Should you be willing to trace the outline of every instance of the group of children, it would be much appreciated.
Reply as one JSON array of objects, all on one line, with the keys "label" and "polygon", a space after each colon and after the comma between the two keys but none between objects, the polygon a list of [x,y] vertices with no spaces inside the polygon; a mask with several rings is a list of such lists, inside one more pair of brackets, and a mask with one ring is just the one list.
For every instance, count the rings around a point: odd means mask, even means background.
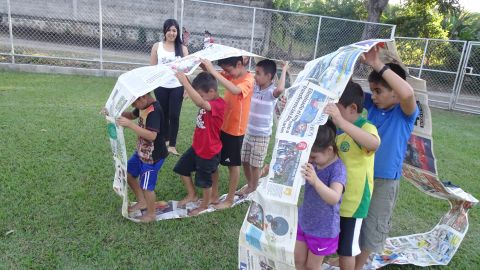
[{"label": "group of children", "polygon": [[[295,250],[295,264],[298,269],[320,269],[325,256],[338,253],[340,269],[362,269],[371,252],[381,252],[390,228],[390,222],[398,194],[401,170],[407,142],[418,114],[418,110],[412,89],[406,81],[405,71],[398,65],[381,63],[376,47],[363,55],[363,61],[374,69],[368,78],[372,94],[364,94],[362,88],[354,82],[348,82],[338,104],[328,104],[324,111],[332,117],[326,125],[320,126],[310,154],[309,162],[303,166],[302,172],[306,181],[303,205],[299,209],[299,220]],[[276,87],[273,82],[276,72],[276,64],[271,60],[263,60],[257,63],[254,76],[247,71],[242,56],[218,60],[218,64],[224,71],[218,72],[209,60],[201,60],[202,71],[191,83],[183,73],[178,72],[176,76],[193,102],[199,107],[192,145],[180,158],[173,170],[180,175],[188,195],[178,203],[179,207],[198,200],[194,186],[202,189],[203,197],[198,207],[188,214],[195,215],[205,210],[212,204],[218,209],[230,207],[234,201],[235,194],[244,195],[254,191],[257,187],[272,131],[274,103],[284,89],[288,63],[283,64],[282,74]],[[155,220],[155,195],[153,191],[159,170],[167,154],[162,135],[162,119],[161,106],[148,94],[137,99],[133,104],[136,109],[132,112],[124,113],[117,123],[133,130],[138,134],[137,152],[128,161],[128,182],[139,201],[128,210],[147,209],[141,220],[146,221]],[[222,202],[218,202],[219,163],[229,168],[229,187],[227,196]],[[241,164],[248,184],[237,192]],[[217,81],[225,88],[224,99],[218,95]],[[139,117],[139,126],[127,120]],[[368,110],[368,118],[361,117],[364,108]],[[195,186],[192,180],[192,172],[195,172]]]},{"label": "group of children", "polygon": [[[337,265],[342,269],[362,269],[372,252],[381,252],[390,229],[392,213],[397,199],[403,161],[408,140],[419,112],[413,90],[406,81],[406,73],[399,65],[390,63],[385,65],[379,58],[377,47],[362,55],[363,62],[374,68],[368,79],[372,94],[364,94],[359,84],[349,81],[337,104],[328,104],[324,111],[332,119],[325,125],[319,127],[316,139],[312,148],[309,161],[303,168],[302,172],[306,180],[303,206],[299,208],[299,219],[295,249],[295,264],[297,269],[322,269],[323,257],[337,253],[339,260],[332,260],[328,263]],[[367,119],[361,116],[364,108],[368,111]]]},{"label": "group of children", "polygon": [[[244,57],[238,56],[218,60],[218,64],[224,71],[218,72],[210,61],[202,59],[201,66],[203,70],[191,83],[184,73],[178,71],[175,76],[184,87],[186,93],[199,108],[191,147],[180,157],[173,170],[180,176],[187,191],[187,196],[178,202],[177,207],[184,207],[189,203],[198,201],[195,186],[203,190],[203,196],[198,206],[188,214],[194,216],[207,209],[211,204],[218,209],[229,208],[233,203],[236,195],[244,196],[256,189],[267,151],[273,123],[273,110],[276,100],[284,90],[287,71],[289,66],[288,62],[284,63],[278,85],[273,84],[276,75],[277,67],[274,61],[266,59],[257,63],[254,76],[246,69]],[[165,145],[161,143],[163,135],[161,126],[163,122],[161,106],[147,93],[132,104],[135,109],[131,112],[124,112],[117,122],[124,127],[131,128],[138,136],[137,150],[128,162],[128,183],[134,192],[138,202],[129,208],[129,211],[145,210],[140,220],[147,222],[155,220],[155,196],[153,192],[159,170],[166,156]],[[219,201],[218,185],[219,175],[218,164],[228,167],[229,175],[229,188],[225,200]],[[248,184],[242,189],[237,191],[242,164]],[[225,88],[224,98],[219,96],[217,82]],[[138,118],[138,126],[130,120]],[[191,179],[195,171],[195,182]],[[155,152],[162,152],[161,156]]]}]

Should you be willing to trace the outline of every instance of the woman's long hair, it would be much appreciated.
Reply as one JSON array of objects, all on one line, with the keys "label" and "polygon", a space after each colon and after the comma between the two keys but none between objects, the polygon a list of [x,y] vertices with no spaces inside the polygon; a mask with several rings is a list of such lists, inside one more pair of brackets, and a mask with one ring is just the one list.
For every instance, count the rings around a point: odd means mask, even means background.
[{"label": "woman's long hair", "polygon": [[178,22],[174,19],[167,19],[164,23],[163,27],[164,39],[165,41],[166,39],[166,34],[172,25],[173,26],[177,29],[177,35],[174,42],[175,50],[175,56],[178,56],[183,57],[183,52],[182,45],[183,43],[180,36],[181,36],[181,33],[180,28]]}]

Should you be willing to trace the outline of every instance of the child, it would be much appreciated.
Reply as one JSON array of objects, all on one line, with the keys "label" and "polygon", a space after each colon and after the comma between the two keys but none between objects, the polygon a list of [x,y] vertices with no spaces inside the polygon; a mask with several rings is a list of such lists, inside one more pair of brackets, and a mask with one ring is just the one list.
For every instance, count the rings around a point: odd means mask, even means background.
[{"label": "child", "polygon": [[337,136],[337,146],[339,150],[339,156],[345,164],[347,171],[347,182],[344,196],[340,208],[340,233],[338,251],[340,268],[352,270],[355,268],[355,256],[360,253],[359,240],[359,234],[362,224],[363,219],[367,217],[373,186],[374,154],[380,143],[376,127],[361,116],[364,98],[363,91],[359,84],[349,81],[337,105],[333,104],[328,104],[324,112],[330,115],[335,125],[339,128],[342,133]]},{"label": "child", "polygon": [[382,142],[375,156],[374,181],[375,188],[372,195],[371,204],[368,215],[363,224],[360,236],[361,253],[357,258],[356,268],[361,269],[366,262],[371,252],[383,252],[384,243],[388,235],[391,224],[391,219],[398,195],[400,178],[402,174],[402,164],[405,156],[407,142],[413,130],[414,124],[419,113],[413,90],[406,80],[406,73],[398,64],[383,64],[379,58],[378,49],[375,47],[363,56],[364,62],[374,69],[368,78],[372,94],[367,94],[364,105],[368,112],[368,118],[378,129]]},{"label": "child", "polygon": [[274,86],[273,80],[276,74],[276,65],[274,61],[266,59],[261,61],[256,65],[255,76],[255,84],[251,104],[250,114],[247,127],[247,131],[243,143],[241,150],[241,160],[243,165],[245,176],[247,180],[247,185],[238,191],[237,195],[243,196],[256,190],[265,158],[267,153],[270,136],[272,132],[273,116],[273,109],[277,99],[284,90],[285,84],[286,74],[288,70],[288,62],[283,63],[282,73],[277,87]]},{"label": "child", "polygon": [[209,31],[205,30],[204,35],[205,33],[204,40],[204,45],[203,49],[207,48],[213,44],[214,42],[214,40],[211,33]]},{"label": "child", "polygon": [[197,201],[197,197],[195,191],[192,181],[191,172],[196,171],[195,180],[195,185],[203,190],[203,199],[200,205],[188,214],[194,216],[207,209],[210,201],[212,182],[212,173],[217,170],[220,158],[219,155],[222,147],[222,143],[220,139],[220,128],[223,122],[225,106],[225,101],[219,97],[217,90],[217,81],[212,75],[206,72],[202,72],[195,78],[191,85],[184,73],[178,72],[176,75],[180,82],[184,87],[192,101],[200,108],[196,121],[196,127],[194,132],[192,146],[181,157],[175,166],[174,171],[180,175],[188,193],[186,197],[178,203],[178,207],[182,207],[189,202]]},{"label": "child", "polygon": [[254,80],[253,75],[248,72],[243,63],[243,56],[219,59],[218,64],[223,70],[223,74],[216,71],[211,62],[205,59],[201,59],[203,68],[214,76],[226,89],[224,96],[226,104],[225,116],[221,131],[222,150],[221,153],[220,165],[228,166],[229,174],[229,187],[228,194],[223,202],[217,204],[218,198],[218,178],[219,180],[218,170],[213,174],[212,197],[211,202],[215,204],[215,208],[222,209],[230,207],[233,203],[240,176],[241,154],[241,149],[244,135],[246,131],[247,123],[249,115],[251,98],[253,92]]},{"label": "child", "polygon": [[[141,210],[147,208],[146,213],[139,218],[141,222],[148,222],[156,220],[155,207],[155,195],[154,191],[157,180],[158,172],[168,154],[163,134],[164,126],[164,122],[163,113],[160,104],[149,94],[145,94],[134,101],[132,105],[135,109],[131,112],[124,112],[121,117],[117,120],[117,124],[133,130],[138,135],[136,152],[132,155],[128,161],[127,172],[128,172],[127,181],[136,196],[137,202],[134,206],[129,207],[129,211]],[[138,118],[138,125],[131,121],[129,121]],[[140,178],[140,184],[138,183],[137,178]]]},{"label": "child", "polygon": [[330,120],[324,125],[319,127],[315,141],[312,147],[309,162],[303,166],[302,172],[306,180],[303,203],[299,210],[299,219],[297,231],[297,239],[294,253],[296,269],[321,269],[324,256],[330,255],[336,252],[338,244],[339,233],[340,229],[339,225],[340,219],[339,212],[340,204],[346,180],[346,170],[343,163],[337,154],[337,147],[335,143],[335,127]]}]

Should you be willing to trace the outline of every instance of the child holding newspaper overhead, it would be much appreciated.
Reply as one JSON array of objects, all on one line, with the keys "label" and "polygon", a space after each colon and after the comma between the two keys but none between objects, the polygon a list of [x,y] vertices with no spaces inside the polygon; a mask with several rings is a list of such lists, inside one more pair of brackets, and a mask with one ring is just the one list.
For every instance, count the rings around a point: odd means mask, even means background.
[{"label": "child holding newspaper overhead", "polygon": [[255,82],[251,104],[246,134],[243,140],[243,144],[241,150],[241,158],[247,183],[243,188],[236,192],[237,195],[244,196],[256,190],[268,148],[270,137],[272,132],[273,118],[273,110],[278,97],[283,93],[288,69],[289,65],[288,61],[283,63],[282,72],[277,86],[273,83],[276,73],[277,67],[274,61],[266,59],[257,63],[255,70]]},{"label": "child holding newspaper overhead", "polygon": [[325,125],[319,127],[316,138],[312,147],[309,162],[303,165],[302,173],[306,181],[303,204],[299,209],[299,220],[297,230],[297,237],[294,254],[295,260],[295,265],[297,269],[320,269],[325,256],[333,254],[337,251],[340,229],[340,205],[344,188],[346,184],[346,169],[342,161],[339,157],[335,140],[336,136],[336,129],[332,122],[328,121]]},{"label": "child holding newspaper overhead", "polygon": [[175,75],[183,86],[194,103],[200,108],[196,120],[196,127],[194,132],[192,145],[181,157],[175,166],[174,171],[180,175],[188,193],[186,197],[178,203],[178,207],[182,207],[189,203],[197,200],[197,198],[192,181],[191,173],[195,170],[195,185],[203,190],[203,199],[198,207],[190,212],[189,215],[194,216],[207,209],[209,205],[212,187],[212,173],[216,171],[220,161],[220,152],[222,148],[222,143],[220,137],[220,129],[223,123],[226,104],[224,100],[218,95],[217,88],[217,81],[209,72],[203,72],[198,75],[191,84],[184,73],[179,72]]}]

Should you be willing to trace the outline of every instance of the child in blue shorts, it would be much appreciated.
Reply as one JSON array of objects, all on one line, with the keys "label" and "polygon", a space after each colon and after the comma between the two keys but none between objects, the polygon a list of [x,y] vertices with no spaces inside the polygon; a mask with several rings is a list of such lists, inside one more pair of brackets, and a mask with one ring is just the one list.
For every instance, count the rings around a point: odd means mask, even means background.
[{"label": "child in blue shorts", "polygon": [[[131,207],[129,207],[129,211],[142,210],[146,208],[146,212],[138,219],[143,222],[150,222],[156,220],[155,207],[155,195],[154,191],[157,180],[158,173],[164,161],[168,154],[163,133],[164,117],[160,104],[149,93],[136,99],[132,105],[135,109],[130,112],[124,112],[121,117],[117,120],[117,124],[132,130],[138,135],[136,151],[129,159],[127,169],[128,173],[127,180],[137,199],[137,203]],[[129,121],[138,118],[138,124]]]}]

